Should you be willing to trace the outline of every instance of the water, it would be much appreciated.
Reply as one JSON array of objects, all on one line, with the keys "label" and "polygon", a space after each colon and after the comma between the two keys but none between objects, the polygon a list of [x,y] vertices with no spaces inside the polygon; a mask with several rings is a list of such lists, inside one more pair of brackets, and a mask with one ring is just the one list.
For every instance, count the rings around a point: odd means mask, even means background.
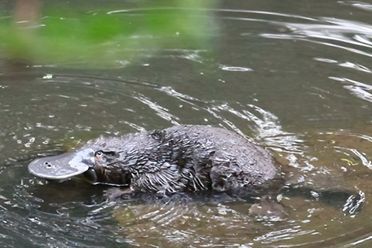
[{"label": "water", "polygon": [[[372,89],[371,72],[372,42],[371,3],[359,1],[303,1],[225,1],[211,11],[215,16],[220,28],[211,45],[217,52],[213,55],[204,48],[193,50],[183,49],[165,49],[157,55],[148,56],[144,49],[141,61],[131,61],[111,70],[80,70],[34,64],[26,67],[10,65],[5,57],[0,62],[0,223],[0,243],[2,247],[121,247],[126,246],[193,247],[368,247],[372,245],[371,207],[368,201],[372,195],[372,118]],[[105,201],[105,188],[91,186],[78,181],[50,183],[32,176],[26,171],[28,162],[38,156],[58,153],[102,134],[113,135],[147,129],[164,128],[175,124],[211,124],[233,130],[268,148],[284,166],[291,168],[290,178],[291,182],[305,182],[315,188],[334,188],[349,189],[359,192],[363,206],[361,211],[342,212],[342,207],[299,196],[284,197],[282,203],[287,214],[282,220],[249,215],[250,203],[238,201],[213,199],[188,201],[179,200],[151,203],[125,199],[115,202]],[[119,15],[123,6],[116,7]]]}]

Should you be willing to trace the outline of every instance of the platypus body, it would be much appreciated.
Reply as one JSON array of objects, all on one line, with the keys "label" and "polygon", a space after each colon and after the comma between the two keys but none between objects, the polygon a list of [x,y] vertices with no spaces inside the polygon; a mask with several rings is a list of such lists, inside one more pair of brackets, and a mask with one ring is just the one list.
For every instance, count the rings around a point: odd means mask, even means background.
[{"label": "platypus body", "polygon": [[132,192],[141,192],[168,193],[212,190],[213,191],[247,195],[251,194],[255,195],[267,187],[278,177],[279,171],[277,166],[269,152],[234,132],[221,128],[198,125],[180,125],[161,130],[128,134],[120,137],[102,137],[90,141],[79,149],[65,154],[37,159],[29,164],[29,171],[36,176],[51,179],[61,179],[84,173],[89,180],[94,183],[108,184],[122,186],[128,186]]}]

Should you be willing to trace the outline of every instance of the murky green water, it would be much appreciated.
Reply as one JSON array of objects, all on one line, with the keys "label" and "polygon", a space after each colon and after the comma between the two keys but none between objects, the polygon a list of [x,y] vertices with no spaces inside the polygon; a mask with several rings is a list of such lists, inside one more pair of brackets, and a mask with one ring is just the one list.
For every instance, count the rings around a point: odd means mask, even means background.
[{"label": "murky green water", "polygon": [[[5,57],[0,62],[0,242],[2,247],[119,247],[128,246],[189,247],[370,247],[372,243],[371,205],[372,189],[372,3],[364,1],[274,1],[225,1],[212,10],[220,27],[220,32],[213,39],[216,55],[212,56],[209,50],[165,49],[155,56],[148,56],[145,50],[141,59],[110,70],[74,70],[61,67],[34,65],[26,67],[10,65]],[[148,203],[125,200],[114,202],[105,201],[104,188],[73,181],[56,184],[35,178],[27,172],[27,163],[35,157],[59,152],[102,134],[111,135],[146,129],[163,128],[177,124],[207,124],[226,127],[248,137],[266,147],[286,166],[292,168],[291,180],[323,187],[345,188],[354,190],[364,197],[364,205],[361,212],[345,214],[340,207],[335,207],[320,201],[296,196],[286,197],[281,201],[288,215],[281,220],[251,216],[248,212],[250,203],[231,201],[179,201]],[[124,9],[119,3],[115,10]]]}]

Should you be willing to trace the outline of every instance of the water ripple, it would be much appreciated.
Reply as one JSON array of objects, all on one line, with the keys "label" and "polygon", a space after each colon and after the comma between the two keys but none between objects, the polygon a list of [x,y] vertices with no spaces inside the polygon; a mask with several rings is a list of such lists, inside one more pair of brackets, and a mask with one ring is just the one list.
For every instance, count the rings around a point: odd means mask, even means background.
[{"label": "water ripple", "polygon": [[371,85],[360,82],[346,78],[334,77],[328,77],[331,79],[340,82],[344,83],[344,85],[343,87],[348,90],[355,96],[361,99],[365,100],[369,102],[372,102],[372,87]]},{"label": "water ripple", "polygon": [[221,70],[235,72],[246,72],[253,71],[253,69],[245,67],[232,66],[224,65],[220,65],[219,67]]},{"label": "water ripple", "polygon": [[[50,65],[33,65],[8,77],[2,71],[0,86],[1,141],[0,168],[0,244],[4,247],[115,247],[129,245],[136,246],[181,247],[185,246],[242,247],[263,247],[368,246],[371,241],[371,208],[367,205],[372,193],[371,159],[372,141],[369,116],[353,116],[354,112],[368,113],[372,99],[372,88],[368,78],[371,74],[369,59],[372,55],[372,26],[351,15],[340,14],[335,17],[324,17],[326,12],[309,8],[301,15],[302,10],[274,4],[270,7],[257,6],[244,9],[228,8],[195,10],[196,15],[213,12],[221,23],[221,31],[214,38],[221,47],[221,54],[212,59],[206,49],[166,48],[159,53],[150,55],[146,49],[137,49],[143,62],[117,61],[118,67],[105,71],[72,71]],[[350,198],[334,206],[330,196],[328,203],[301,196],[277,196],[288,215],[279,221],[255,217],[250,214],[251,203],[239,200],[204,199],[200,201],[144,202],[125,200],[110,203],[103,198],[105,189],[71,181],[55,184],[29,175],[25,167],[32,158],[59,153],[102,134],[115,135],[184,123],[200,124],[205,123],[228,128],[268,148],[284,167],[290,167],[289,180],[285,183],[307,183],[315,196],[325,190],[343,189],[354,190],[360,198]],[[322,120],[321,116],[346,118],[351,130],[333,128],[337,123],[309,122],[309,118],[301,120],[302,114]],[[339,1],[348,12],[363,13],[371,11],[370,4],[360,1]],[[155,9],[118,9],[106,12],[112,14],[144,14]],[[241,5],[253,6],[253,2],[246,2]],[[294,55],[290,61],[287,57],[289,53]],[[196,73],[190,70],[193,66],[197,69]]]},{"label": "water ripple", "polygon": [[243,136],[247,136],[243,132],[227,120],[218,115],[217,112],[226,111],[246,121],[251,125],[253,130],[255,130],[255,137],[266,145],[274,150],[281,151],[285,151],[293,153],[300,153],[303,148],[302,145],[303,141],[299,138],[293,133],[283,131],[278,117],[268,111],[261,108],[255,105],[249,104],[245,109],[241,106],[242,110],[240,111],[233,108],[226,103],[219,105],[215,106],[209,109],[209,112],[216,116],[218,118],[222,118],[225,123],[229,125],[233,129],[239,133]]},{"label": "water ripple", "polygon": [[341,3],[345,5],[350,5],[356,8],[362,9],[363,10],[372,11],[372,4],[360,1],[339,1],[339,3]]},{"label": "water ripple", "polygon": [[276,39],[302,40],[342,49],[358,54],[371,57],[372,55],[367,49],[372,49],[372,43],[371,39],[372,35],[372,26],[368,24],[360,22],[334,18],[322,17],[311,23],[276,22],[272,24],[282,26],[291,31],[290,32],[284,33],[261,33],[260,36],[265,38]]},{"label": "water ripple", "polygon": [[146,105],[150,108],[154,110],[158,115],[160,117],[172,123],[177,125],[178,124],[177,120],[179,120],[179,118],[169,113],[169,110],[166,108],[161,106],[155,102],[150,100],[149,98],[143,95],[137,95],[139,96],[135,96],[132,98],[136,99]]}]

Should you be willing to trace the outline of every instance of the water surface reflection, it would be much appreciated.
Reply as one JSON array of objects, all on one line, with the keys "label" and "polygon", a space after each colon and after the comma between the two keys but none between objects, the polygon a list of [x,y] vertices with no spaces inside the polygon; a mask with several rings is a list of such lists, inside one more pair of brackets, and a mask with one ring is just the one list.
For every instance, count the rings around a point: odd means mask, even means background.
[{"label": "water surface reflection", "polygon": [[[2,247],[121,247],[127,245],[137,246],[180,247],[187,246],[272,247],[331,247],[335,246],[366,247],[371,244],[371,166],[372,149],[371,108],[371,29],[369,4],[358,1],[330,1],[319,3],[303,0],[295,3],[288,1],[279,4],[275,1],[242,1],[223,3],[219,9],[200,11],[213,11],[220,25],[220,33],[215,38],[217,53],[213,57],[207,50],[177,49],[166,49],[158,55],[150,56],[143,49],[141,62],[128,61],[115,68],[99,71],[68,69],[54,66],[36,65],[16,71],[7,71],[2,60],[0,79],[0,179],[0,242]],[[358,192],[363,202],[363,211],[342,212],[342,205],[334,205],[297,195],[283,196],[281,202],[287,215],[281,220],[248,214],[251,203],[229,198],[208,197],[192,199],[182,197],[168,202],[127,199],[112,202],[105,199],[105,188],[90,186],[78,180],[54,183],[35,178],[27,173],[26,165],[34,157],[59,153],[100,135],[115,135],[147,129],[163,128],[177,123],[188,124],[209,124],[233,130],[270,150],[286,172],[290,183],[304,183],[319,192],[323,189],[346,189]]]}]

